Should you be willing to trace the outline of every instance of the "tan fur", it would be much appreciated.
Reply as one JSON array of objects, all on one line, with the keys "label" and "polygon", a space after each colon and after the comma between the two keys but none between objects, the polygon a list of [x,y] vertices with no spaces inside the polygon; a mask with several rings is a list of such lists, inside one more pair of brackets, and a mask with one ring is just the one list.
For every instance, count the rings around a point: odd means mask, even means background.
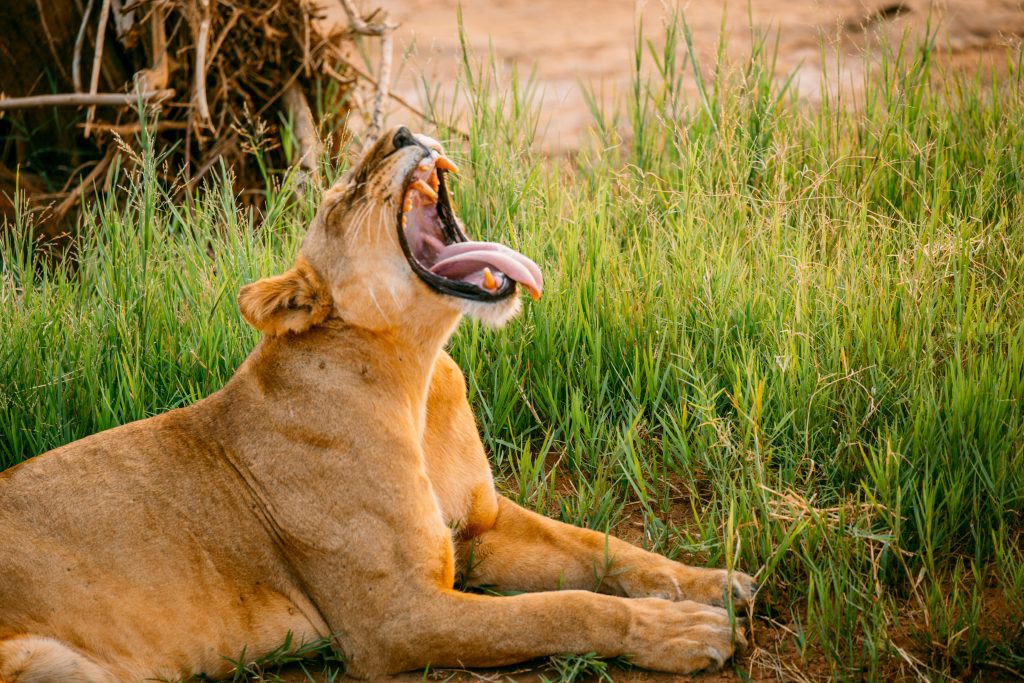
[{"label": "tan fur", "polygon": [[[746,574],[690,568],[594,532],[574,528],[526,511],[496,493],[459,370],[442,349],[464,309],[461,301],[432,292],[408,269],[394,231],[401,180],[435,142],[392,150],[388,133],[338,186],[327,192],[292,271],[242,288],[238,302],[245,318],[266,334],[223,389],[191,406],[75,441],[0,474],[0,679],[6,683],[132,681],[229,673],[225,657],[257,658],[292,636],[296,643],[330,635],[352,675],[370,677],[419,667],[500,665],[561,652],[630,655],[639,666],[682,673],[719,665],[744,641],[719,606],[728,590],[741,606],[751,600],[755,584]],[[454,591],[456,573],[475,585],[530,592],[507,598]],[[518,303],[492,304],[498,320]]]}]

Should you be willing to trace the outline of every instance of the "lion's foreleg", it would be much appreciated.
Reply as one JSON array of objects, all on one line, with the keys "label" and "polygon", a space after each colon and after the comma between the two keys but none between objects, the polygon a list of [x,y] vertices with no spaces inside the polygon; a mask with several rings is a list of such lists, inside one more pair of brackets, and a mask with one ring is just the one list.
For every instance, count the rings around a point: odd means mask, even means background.
[{"label": "lion's foreleg", "polygon": [[746,606],[757,587],[752,578],[740,572],[690,567],[636,547],[612,536],[562,523],[524,509],[506,498],[500,496],[498,514],[493,527],[463,545],[460,554],[464,561],[463,577],[467,585],[517,591],[545,591],[565,589],[582,589],[629,597],[657,597],[722,605],[728,586],[736,605]]},{"label": "lion's foreleg", "polygon": [[632,600],[582,591],[568,591],[496,597],[462,593],[448,589],[425,594],[395,613],[394,623],[377,624],[384,637],[381,647],[365,651],[365,658],[354,651],[347,662],[350,675],[373,677],[379,674],[432,667],[476,667],[505,665],[560,653],[594,653],[602,657],[629,656],[637,666],[683,674],[719,665],[746,644],[741,623],[736,628],[725,610],[692,602],[672,602],[658,599]]}]

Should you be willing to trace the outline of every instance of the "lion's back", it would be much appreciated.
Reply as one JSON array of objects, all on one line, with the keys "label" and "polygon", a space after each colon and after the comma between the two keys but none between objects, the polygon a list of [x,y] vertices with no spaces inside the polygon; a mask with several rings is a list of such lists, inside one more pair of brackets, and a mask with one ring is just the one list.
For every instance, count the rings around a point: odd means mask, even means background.
[{"label": "lion's back", "polygon": [[34,592],[42,604],[51,604],[57,597],[49,592],[63,589],[88,572],[87,566],[118,566],[118,552],[126,546],[140,543],[139,532],[150,521],[153,498],[159,495],[160,481],[174,475],[163,470],[169,460],[146,441],[160,428],[154,417],[94,434],[31,458],[0,474],[0,549],[0,624],[4,623],[4,610],[27,603]]}]

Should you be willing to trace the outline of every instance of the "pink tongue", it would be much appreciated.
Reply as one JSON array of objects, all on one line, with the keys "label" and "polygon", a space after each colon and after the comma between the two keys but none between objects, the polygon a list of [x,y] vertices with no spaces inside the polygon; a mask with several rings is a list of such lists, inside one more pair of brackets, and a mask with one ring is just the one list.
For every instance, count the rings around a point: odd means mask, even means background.
[{"label": "pink tongue", "polygon": [[452,243],[443,248],[438,255],[438,260],[430,270],[436,274],[455,279],[462,279],[482,272],[484,267],[489,267],[522,284],[530,293],[534,299],[539,299],[543,286],[543,278],[539,268],[534,262],[525,256],[501,244],[486,242],[471,242]]}]

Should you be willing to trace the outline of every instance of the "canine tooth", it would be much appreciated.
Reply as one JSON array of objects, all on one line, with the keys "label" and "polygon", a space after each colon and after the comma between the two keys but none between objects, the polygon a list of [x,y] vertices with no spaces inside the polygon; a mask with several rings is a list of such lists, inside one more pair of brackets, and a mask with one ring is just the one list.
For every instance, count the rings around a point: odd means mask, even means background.
[{"label": "canine tooth", "polygon": [[412,185],[412,187],[433,200],[437,200],[438,196],[436,192],[428,184],[422,180],[416,180]]},{"label": "canine tooth", "polygon": [[487,266],[483,270],[483,284],[485,288],[492,291],[496,289],[498,285],[491,271]]},{"label": "canine tooth", "polygon": [[435,163],[436,167],[448,171],[457,175],[458,173],[458,168],[450,159],[443,155],[440,155]]},{"label": "canine tooth", "polygon": [[427,181],[431,188],[436,192],[439,186],[439,180],[435,171],[428,177]]}]

